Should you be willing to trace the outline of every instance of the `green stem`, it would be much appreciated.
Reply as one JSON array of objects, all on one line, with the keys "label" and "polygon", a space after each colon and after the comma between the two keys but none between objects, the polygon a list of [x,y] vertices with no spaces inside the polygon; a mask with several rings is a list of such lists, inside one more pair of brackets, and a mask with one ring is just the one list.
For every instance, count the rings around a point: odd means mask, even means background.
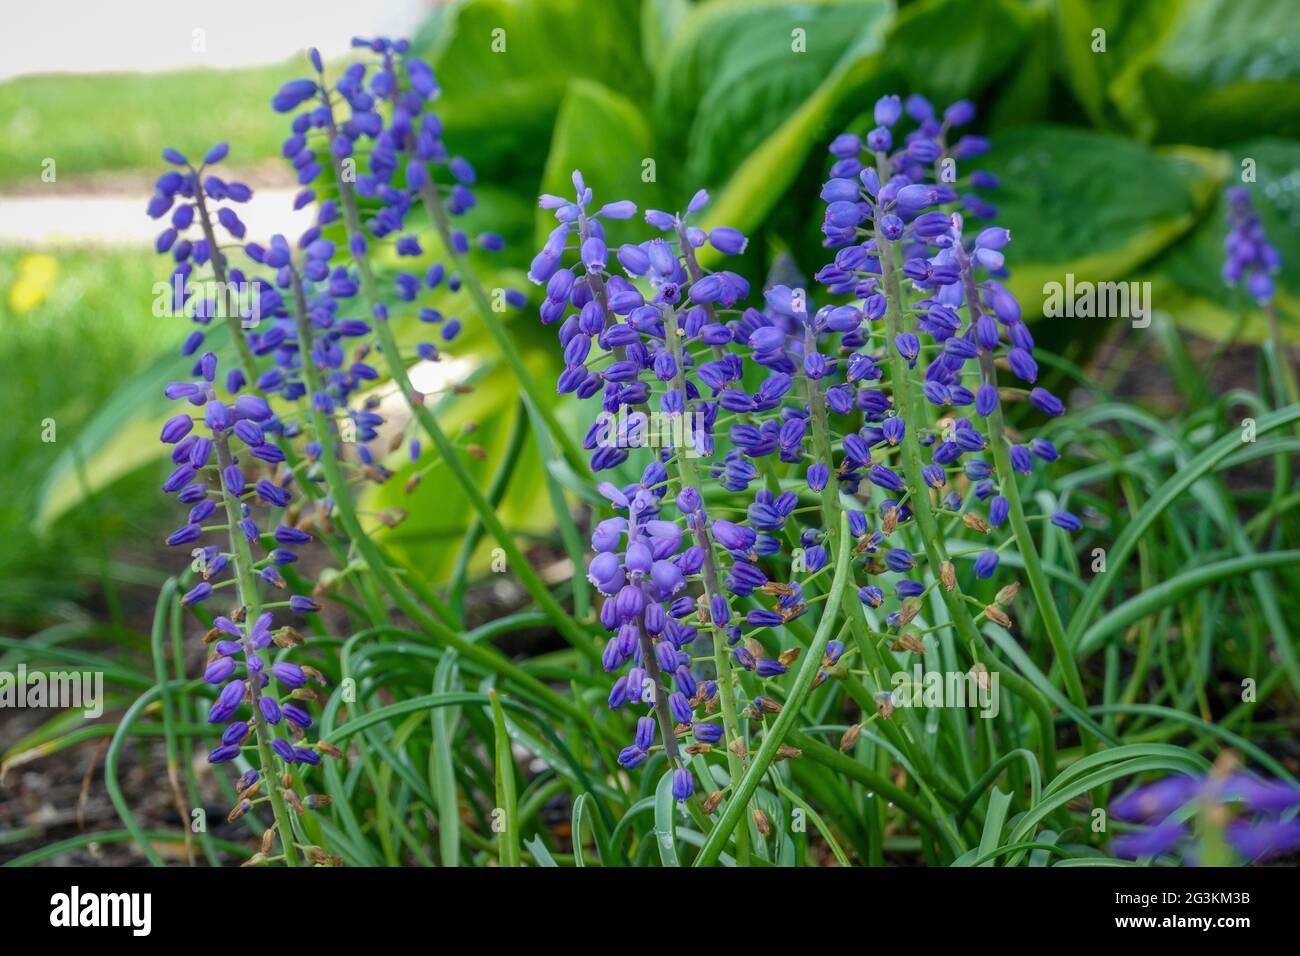
[{"label": "green stem", "polygon": [[[507,559],[525,588],[541,608],[546,611],[562,634],[584,657],[593,662],[599,661],[600,653],[592,639],[555,600],[496,513],[495,509],[465,466],[456,449],[427,407],[417,399],[395,337],[387,320],[374,317],[375,334],[391,377],[418,423],[433,442],[443,460],[461,486],[486,527],[506,553]],[[345,176],[340,159],[335,158],[335,171],[348,237],[365,240],[354,189]],[[372,316],[380,300],[376,281],[368,256],[363,254],[355,257],[360,280],[362,302]],[[332,141],[336,133],[332,110],[327,95],[322,100],[328,112],[328,127]]]},{"label": "green stem", "polygon": [[[423,607],[395,577],[374,543],[364,532],[349,494],[334,495],[334,503],[340,522],[351,538],[356,549],[382,588],[414,623],[473,661],[532,691],[558,711],[581,718],[586,715],[583,710],[516,666],[488,644],[468,641]],[[339,461],[334,447],[331,428],[324,415],[313,407],[310,412],[314,428],[320,437],[321,452],[320,461],[328,485],[332,488],[345,487]],[[310,342],[310,325],[305,313],[300,281],[294,274],[296,318],[300,342]],[[309,389],[314,393],[322,388],[318,371],[309,358],[302,364]]]},{"label": "green stem", "polygon": [[[745,762],[732,748],[743,741],[735,699],[734,679],[722,629],[712,622],[712,610],[714,598],[722,595],[712,542],[701,512],[692,517],[694,537],[704,556],[702,573],[705,595],[709,602],[713,656],[725,735],[725,752],[732,791],[745,772]],[[682,337],[675,311],[666,305],[663,309],[667,341],[676,368],[674,386],[684,398],[687,394],[682,351]],[[674,461],[681,489],[691,488],[700,491],[699,479],[690,456],[694,449],[685,444],[676,450]],[[737,833],[737,865],[744,866],[748,864],[750,848],[748,824],[743,824]],[[688,402],[684,415],[690,415]]]},{"label": "green stem", "polygon": [[[902,441],[902,462],[908,485],[919,491],[911,497],[911,505],[917,521],[924,551],[931,566],[936,572],[948,558],[941,534],[932,509],[929,490],[923,478],[919,449],[919,433],[925,420],[923,407],[913,393],[908,362],[892,343],[903,330],[903,300],[895,244],[877,231],[876,240],[887,302],[886,321],[891,378],[896,411],[910,419]],[[1055,774],[1054,725],[1046,703],[1030,683],[1012,670],[1004,674],[1009,689],[1026,699],[1037,718],[1045,772],[1049,777]],[[940,587],[938,591],[963,641],[980,661],[987,666],[997,664],[984,637],[978,629],[960,591]]]},{"label": "green stem", "polygon": [[792,729],[809,694],[837,620],[835,609],[839,607],[850,577],[849,540],[846,514],[840,520],[839,544],[835,561],[835,571],[828,603],[781,712],[765,735],[763,741],[750,766],[738,784],[718,823],[708,835],[693,865],[706,866],[715,864],[751,798],[786,737]]},{"label": "green stem", "polygon": [[[242,642],[246,664],[257,654],[252,642],[252,628],[261,611],[260,600],[252,571],[252,558],[249,543],[239,529],[241,502],[229,491],[223,478],[221,482],[221,494],[229,525],[228,533],[232,554],[232,560],[240,603],[245,611]],[[271,742],[276,735],[263,716],[259,704],[261,689],[250,671],[247,678],[258,755],[287,865],[298,866],[298,857],[280,779],[273,769]],[[213,443],[222,475],[233,460],[227,433],[214,431]]]},{"label": "green stem", "polygon": [[[1069,697],[1076,706],[1086,711],[1087,703],[1076,663],[1066,640],[1064,628],[1025,515],[1022,501],[1009,454],[1008,443],[1000,400],[987,417],[990,431],[989,441],[1000,481],[999,486],[1009,505],[1009,518],[1039,612],[1063,675]],[[971,323],[977,322],[982,313],[970,262],[960,244],[953,245],[960,267]],[[983,382],[997,389],[997,377],[992,354],[981,349],[979,360]],[[1091,752],[1092,746],[1088,738],[1084,737],[1085,752]]]}]

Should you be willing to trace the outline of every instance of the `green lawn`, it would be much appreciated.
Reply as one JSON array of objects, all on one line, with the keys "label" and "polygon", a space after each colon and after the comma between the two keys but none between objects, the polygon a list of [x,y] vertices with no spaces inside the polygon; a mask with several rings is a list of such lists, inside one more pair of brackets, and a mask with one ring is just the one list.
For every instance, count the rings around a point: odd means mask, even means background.
[{"label": "green lawn", "polygon": [[[154,257],[146,251],[60,250],[48,255],[0,248],[0,407],[6,410],[0,425],[0,485],[4,490],[0,519],[0,628],[30,626],[62,600],[84,594],[86,576],[98,577],[106,544],[125,542],[148,532],[142,544],[150,546],[158,513],[154,471],[119,481],[56,523],[47,536],[37,536],[29,528],[40,486],[50,465],[102,402],[131,374],[176,344],[188,329],[151,315],[151,288],[156,272]],[[54,442],[46,442],[48,418],[54,420]]]},{"label": "green lawn", "polygon": [[268,104],[281,82],[302,74],[302,64],[294,64],[234,70],[197,69],[157,74],[126,74],[50,75],[24,77],[0,84],[0,189],[25,181],[40,182],[43,159],[54,158],[59,177],[75,177],[91,173],[161,166],[161,145],[173,146],[190,156],[203,153],[216,139],[229,140],[236,163],[274,156],[287,132],[287,119],[272,112]]}]

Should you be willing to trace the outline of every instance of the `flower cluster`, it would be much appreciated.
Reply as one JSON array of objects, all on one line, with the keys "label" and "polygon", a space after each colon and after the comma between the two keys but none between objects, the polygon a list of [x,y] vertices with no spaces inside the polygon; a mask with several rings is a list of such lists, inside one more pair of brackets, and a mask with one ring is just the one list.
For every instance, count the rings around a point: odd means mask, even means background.
[{"label": "flower cluster", "polygon": [[1244,287],[1251,298],[1260,303],[1266,303],[1274,297],[1274,282],[1272,277],[1281,267],[1279,251],[1269,242],[1259,218],[1253,207],[1249,192],[1245,187],[1234,187],[1227,192],[1229,231],[1224,241],[1225,260],[1221,276],[1228,285],[1235,286],[1245,280]]},{"label": "flower cluster", "polygon": [[[949,147],[949,132],[974,116],[969,103],[953,104],[940,120],[925,99],[912,97],[905,108],[918,125],[896,149],[893,130],[905,111],[899,97],[885,97],[876,105],[877,128],[863,138],[846,134],[835,139],[823,232],[836,257],[817,274],[828,301],[818,309],[805,290],[778,284],[764,291],[762,306],[747,306],[749,283],[735,271],[702,269],[696,253],[743,255],[748,241],[737,229],[695,225],[709,198],[700,190],[680,214],[648,210],[644,221],[661,235],[610,250],[603,223],[636,214],[629,200],[598,205],[580,173],[574,173],[575,198],[540,197],[559,223],[531,265],[530,279],[546,286],[540,319],[557,325],[566,363],[557,391],[599,400],[599,410],[585,440],[594,472],[617,469],[638,446],[659,448],[635,485],[600,484],[604,495],[626,514],[597,525],[588,577],[607,598],[599,616],[612,635],[603,660],[611,673],[631,664],[610,695],[610,706],[668,704],[658,722],[671,758],[675,736],[690,734],[692,754],[737,731],[706,719],[734,688],[750,695],[742,715],[759,721],[780,706],[762,692],[762,680],[786,673],[799,649],[780,652],[778,635],[825,595],[830,539],[847,509],[856,575],[892,575],[897,607],[885,617],[896,648],[915,648],[900,631],[919,612],[926,558],[901,542],[922,496],[984,536],[1009,518],[1006,483],[1059,455],[1050,441],[1011,442],[1000,430],[1002,400],[1022,397],[1049,417],[1064,413],[1062,401],[1037,383],[1033,340],[1013,296],[1000,281],[1009,232],[992,226],[968,238],[958,205],[977,217],[996,212],[974,192],[959,194],[946,177],[955,164],[988,148],[980,137],[964,136]],[[619,760],[629,768],[646,760],[656,723],[647,715]],[[731,648],[700,672],[689,665],[702,629]],[[990,579],[998,568],[1000,545],[972,551],[974,576]],[[866,582],[857,593],[868,616],[887,602],[883,587]],[[836,639],[820,663],[817,682],[824,681],[846,650]],[[1027,388],[1000,388],[994,363],[1005,364]],[[913,471],[903,464],[908,443],[930,460]],[[930,571],[950,591],[957,582],[948,562]],[[1081,527],[1076,516],[1061,510],[1049,519],[1069,531]],[[673,789],[680,799],[690,795],[689,774],[679,772]],[[967,185],[996,187],[994,177],[975,172]],[[984,456],[1003,441],[1007,466]],[[987,616],[1010,623],[995,604]]]},{"label": "flower cluster", "polygon": [[[209,351],[200,356],[198,380],[169,383],[165,395],[196,410],[176,413],[163,426],[160,439],[170,446],[174,467],[162,487],[189,508],[186,523],[166,538],[168,546],[191,548],[203,578],[182,597],[182,604],[193,607],[212,598],[220,588],[236,587],[239,600],[234,614],[217,616],[208,638],[213,650],[203,674],[205,682],[222,688],[207,717],[211,723],[226,723],[239,716],[246,702],[255,717],[274,727],[284,719],[296,740],[313,723],[309,713],[293,700],[315,696],[295,693],[310,679],[324,682],[316,670],[283,660],[269,666],[262,654],[274,644],[290,648],[302,640],[291,627],[274,630],[271,611],[258,613],[258,583],[285,590],[286,583],[280,569],[297,561],[296,548],[311,541],[310,533],[283,521],[266,533],[255,516],[254,505],[282,515],[291,502],[291,476],[280,468],[286,457],[281,447],[269,439],[274,420],[266,399],[249,393],[222,400],[215,385],[218,357]],[[208,760],[219,764],[238,756],[251,727],[245,719],[230,723]],[[285,763],[320,763],[317,750],[276,737],[270,745]],[[283,605],[299,615],[320,609],[311,597],[294,594]],[[206,532],[225,531],[228,545],[202,543]],[[288,695],[280,700],[266,690],[273,678]]]},{"label": "flower cluster", "polygon": [[[252,195],[248,187],[204,174],[229,154],[225,144],[213,148],[197,168],[172,149],[163,158],[179,167],[160,178],[148,211],[156,219],[172,210],[172,223],[156,244],[175,258],[176,307],[192,300],[196,267],[208,266],[219,288],[235,285],[249,293],[237,311],[224,315],[240,356],[218,387],[216,351],[205,351],[194,361],[192,381],[172,382],[165,394],[195,408],[169,418],[161,433],[176,465],[163,487],[190,508],[186,523],[167,538],[168,545],[193,548],[203,577],[181,600],[196,607],[227,586],[238,589],[237,609],[214,619],[204,680],[221,688],[208,719],[229,725],[209,757],[214,764],[230,761],[251,745],[260,753],[240,786],[241,799],[261,778],[278,779],[270,762],[315,764],[334,747],[303,742],[312,721],[303,704],[316,696],[305,684],[325,681],[317,670],[285,660],[268,662],[271,647],[290,648],[304,640],[290,627],[275,627],[272,611],[279,606],[298,614],[319,610],[314,598],[300,594],[263,605],[262,588],[287,589],[282,569],[298,560],[295,549],[319,533],[328,541],[336,534],[331,515],[338,512],[349,535],[360,535],[349,478],[384,481],[390,474],[369,448],[383,422],[371,386],[382,374],[368,360],[376,346],[392,361],[404,362],[387,328],[389,303],[406,304],[414,317],[440,328],[442,342],[455,339],[462,322],[422,304],[428,291],[461,288],[461,276],[425,253],[419,236],[405,227],[409,211],[421,205],[431,216],[460,216],[475,205],[473,167],[446,150],[438,117],[425,106],[439,92],[430,67],[409,54],[407,41],[354,40],[378,61],[350,65],[331,89],[318,52],[308,54],[317,77],[287,82],[272,100],[275,111],[296,113],[282,153],[295,165],[301,186],[294,208],[317,204],[314,223],[293,242],[278,234],[265,243],[245,241],[246,227],[223,201],[244,202]],[[220,227],[253,265],[248,274],[232,265],[214,235]],[[379,256],[416,264],[383,274],[392,285],[382,289],[370,260]],[[447,251],[463,255],[470,247],[470,237],[444,220]],[[221,316],[222,303],[213,301],[187,306],[200,325]],[[417,360],[438,361],[439,346],[427,341],[413,349]],[[481,232],[473,241],[489,252],[503,247],[499,235]],[[273,785],[271,796],[283,834],[282,801],[293,793]],[[200,351],[206,332],[199,329],[183,346],[186,356]],[[225,531],[229,545],[205,544],[206,533]],[[356,156],[366,156],[368,171],[355,174]],[[506,302],[521,306],[524,297],[509,290]],[[420,458],[420,442],[410,440],[411,459]],[[192,227],[203,234],[192,241],[183,234]],[[347,543],[331,542],[345,556]]]},{"label": "flower cluster", "polygon": [[[247,229],[232,205],[249,202],[253,191],[243,182],[222,179],[208,171],[229,156],[229,144],[219,143],[210,148],[197,168],[178,150],[166,148],[161,156],[173,167],[160,175],[146,210],[151,219],[160,219],[170,212],[169,223],[156,238],[155,249],[160,254],[170,254],[175,264],[168,283],[171,289],[170,307],[174,313],[188,315],[200,326],[187,337],[182,346],[182,355],[193,355],[204,344],[206,327],[230,310],[241,323],[256,320],[260,304],[227,294],[245,282],[243,274],[237,269],[228,271],[217,228],[237,240],[243,240]],[[210,267],[218,284],[208,293],[199,294],[200,286],[194,282],[196,268]],[[245,384],[242,370],[233,367],[229,373],[228,390],[237,391]]]},{"label": "flower cluster", "polygon": [[1207,809],[1217,826],[1226,820],[1224,835],[1231,846],[1248,862],[1300,850],[1300,821],[1288,812],[1300,807],[1300,788],[1291,783],[1267,780],[1240,772],[1223,776],[1212,773],[1203,778],[1173,776],[1136,788],[1111,803],[1110,815],[1124,822],[1145,824],[1141,829],[1114,837],[1113,850],[1118,857],[1133,860],[1167,854],[1182,846],[1188,858],[1194,860],[1198,851],[1191,844],[1192,833],[1181,810]]}]

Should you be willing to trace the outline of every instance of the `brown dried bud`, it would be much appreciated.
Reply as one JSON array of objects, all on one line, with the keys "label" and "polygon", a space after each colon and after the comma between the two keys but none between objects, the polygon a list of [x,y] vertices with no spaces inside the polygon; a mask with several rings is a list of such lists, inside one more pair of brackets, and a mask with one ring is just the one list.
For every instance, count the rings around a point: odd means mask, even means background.
[{"label": "brown dried bud", "polygon": [[246,618],[246,608],[241,606],[232,610],[229,616],[232,621],[237,624],[243,622]]},{"label": "brown dried bud", "polygon": [[712,745],[705,743],[692,743],[687,745],[684,749],[687,754],[693,756],[701,754],[707,754],[712,752]]},{"label": "brown dried bud", "polygon": [[891,645],[891,650],[896,651],[907,651],[913,653],[922,654],[926,654],[926,649],[922,642],[912,633],[905,633],[900,635]]},{"label": "brown dried bud", "polygon": [[261,840],[261,852],[269,856],[274,846],[274,828],[269,828],[264,831]]},{"label": "brown dried bud", "polygon": [[714,791],[705,798],[702,802],[701,808],[706,815],[713,813],[721,802],[723,795],[721,791]]},{"label": "brown dried bud", "polygon": [[286,788],[283,793],[285,801],[296,811],[301,814],[304,810],[302,803],[300,799],[294,790]]},{"label": "brown dried bud", "polygon": [[882,529],[884,534],[888,535],[893,533],[898,527],[899,516],[897,507],[891,507],[884,512],[882,519]]},{"label": "brown dried bud", "polygon": [[395,528],[408,518],[408,513],[405,509],[397,508],[389,508],[381,511],[376,514],[376,518],[384,525],[389,528]]},{"label": "brown dried bud", "polygon": [[319,741],[316,745],[316,749],[323,754],[338,759],[343,758],[343,751],[335,745],[324,741]]},{"label": "brown dried bud", "polygon": [[329,795],[321,794],[313,794],[307,796],[303,802],[305,807],[310,810],[320,809],[328,806],[332,803],[332,799]]},{"label": "brown dried bud", "polygon": [[903,601],[899,611],[899,620],[902,625],[907,625],[916,617],[920,610],[920,604],[918,600],[914,598],[909,598]]},{"label": "brown dried bud", "polygon": [[330,856],[319,846],[311,845],[302,848],[304,854],[311,863],[317,865],[327,865],[330,861]]},{"label": "brown dried bud", "polygon": [[999,607],[995,604],[990,604],[984,608],[985,617],[990,620],[1005,628],[1009,628],[1012,623],[1011,618]]},{"label": "brown dried bud", "polygon": [[995,597],[995,602],[1004,607],[1009,606],[1015,599],[1021,587],[1020,582],[1012,582],[999,590]]},{"label": "brown dried bud", "polygon": [[786,596],[794,593],[794,589],[789,585],[781,582],[773,581],[768,581],[758,589],[763,593],[776,596]]},{"label": "brown dried bud", "polygon": [[789,745],[782,744],[778,747],[776,759],[794,759],[802,756],[802,750]]},{"label": "brown dried bud", "polygon": [[762,644],[753,638],[749,638],[744,641],[744,648],[757,660],[765,657],[765,650]]},{"label": "brown dried bud", "polygon": [[477,444],[470,444],[465,447],[467,454],[476,459],[482,461],[487,459],[487,455],[483,448]]},{"label": "brown dried bud", "polygon": [[783,710],[782,705],[774,699],[762,696],[754,697],[754,703],[767,713],[778,714]]},{"label": "brown dried bud", "polygon": [[259,852],[242,863],[240,867],[253,867],[266,865],[268,861],[265,853]]},{"label": "brown dried bud", "polygon": [[963,523],[966,527],[979,533],[984,534],[989,533],[989,526],[985,520],[979,515],[973,512],[965,512],[962,517]]},{"label": "brown dried bud", "polygon": [[472,394],[475,390],[472,385],[460,383],[452,386],[452,393],[458,395],[465,395]]},{"label": "brown dried bud", "polygon": [[783,622],[787,622],[803,613],[807,608],[806,603],[799,603],[788,608],[783,609],[778,612],[782,615]]},{"label": "brown dried bud", "polygon": [[404,486],[404,493],[409,495],[415,491],[422,479],[422,475],[418,472],[410,475],[407,480]]},{"label": "brown dried bud", "polygon": [[761,836],[767,837],[771,832],[771,825],[770,820],[766,813],[760,809],[756,808],[752,811],[752,816],[756,827]]},{"label": "brown dried bud", "polygon": [[252,805],[250,801],[244,800],[236,804],[229,812],[227,818],[228,822],[235,822],[251,809]]},{"label": "brown dried bud", "polygon": [[281,778],[281,782],[282,788],[290,788],[293,783],[293,779],[290,773],[286,771]]},{"label": "brown dried bud", "polygon": [[212,628],[203,636],[202,643],[206,645],[213,643],[219,638],[221,632],[217,628]]},{"label": "brown dried bud", "polygon": [[976,662],[968,672],[975,682],[978,688],[987,692],[990,687],[990,677],[987,667],[981,662]]},{"label": "brown dried bud", "polygon": [[778,658],[779,662],[789,668],[799,657],[802,651],[802,647],[793,647],[781,653]]},{"label": "brown dried bud", "polygon": [[956,586],[956,575],[954,567],[951,561],[943,561],[940,567],[940,580],[945,590],[951,592]]},{"label": "brown dried bud", "polygon": [[737,756],[742,758],[746,757],[748,753],[746,743],[744,737],[736,737],[729,745],[728,749]]},{"label": "brown dried bud", "polygon": [[862,731],[862,724],[854,724],[847,729],[841,737],[839,744],[839,749],[843,752],[849,751],[856,743]]}]

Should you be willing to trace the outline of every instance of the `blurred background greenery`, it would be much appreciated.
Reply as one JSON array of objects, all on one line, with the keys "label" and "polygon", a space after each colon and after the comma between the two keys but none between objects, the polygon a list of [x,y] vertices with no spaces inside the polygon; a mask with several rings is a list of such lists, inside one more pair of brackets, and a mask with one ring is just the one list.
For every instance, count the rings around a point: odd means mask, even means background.
[{"label": "blurred background greenery", "polygon": [[[522,274],[548,221],[534,199],[539,192],[568,192],[569,171],[580,167],[601,200],[627,197],[643,207],[677,208],[700,186],[715,195],[708,217],[754,236],[741,268],[759,282],[780,252],[810,275],[822,262],[818,189],[826,168],[826,145],[838,131],[866,128],[871,104],[884,92],[923,92],[939,106],[966,96],[980,107],[973,131],[991,137],[994,149],[973,163],[1002,179],[991,200],[1016,238],[1008,262],[1028,319],[1040,314],[1045,281],[1149,279],[1156,308],[1189,334],[1214,342],[1260,340],[1263,319],[1220,285],[1223,191],[1253,161],[1256,204],[1285,261],[1278,303],[1289,337],[1300,325],[1300,17],[1277,0],[806,0],[467,0],[417,9],[415,43],[433,64],[445,92],[440,107],[451,146],[476,164],[482,186],[479,216],[509,242],[486,284],[525,287]],[[286,123],[267,104],[277,85],[300,72],[301,62],[226,68],[215,46],[199,70],[21,75],[0,83],[0,550],[0,631],[21,636],[64,620],[95,620],[116,627],[148,613],[151,590],[164,578],[162,534],[176,522],[159,503],[161,383],[184,373],[175,348],[188,329],[151,313],[152,287],[168,266],[152,253],[144,207],[163,144],[194,154],[221,138],[232,142],[232,163],[257,191],[286,189],[291,181],[277,157]],[[470,520],[459,491],[435,471],[408,497],[401,471],[375,502],[412,511],[392,541],[432,581],[454,560]],[[477,423],[486,485],[510,442],[519,393],[473,322],[458,349],[478,390],[447,414]],[[42,202],[123,200],[137,210],[132,225],[106,237],[52,232]],[[1038,339],[1068,360],[1084,366],[1111,340],[1132,334],[1127,322],[1086,320],[1036,324]],[[508,522],[525,536],[551,531],[541,482],[515,480],[506,506]],[[555,361],[551,333],[538,328],[531,308],[513,317],[511,327],[537,374],[549,381]],[[312,16],[305,12],[291,42],[316,42]],[[41,180],[46,158],[57,160],[56,182]],[[1152,397],[1157,409],[1182,403],[1172,394]],[[44,420],[55,420],[57,441],[43,441]],[[505,30],[505,51],[493,50],[494,30]],[[120,29],[145,29],[124,13]],[[515,464],[524,476],[534,456]]]}]

